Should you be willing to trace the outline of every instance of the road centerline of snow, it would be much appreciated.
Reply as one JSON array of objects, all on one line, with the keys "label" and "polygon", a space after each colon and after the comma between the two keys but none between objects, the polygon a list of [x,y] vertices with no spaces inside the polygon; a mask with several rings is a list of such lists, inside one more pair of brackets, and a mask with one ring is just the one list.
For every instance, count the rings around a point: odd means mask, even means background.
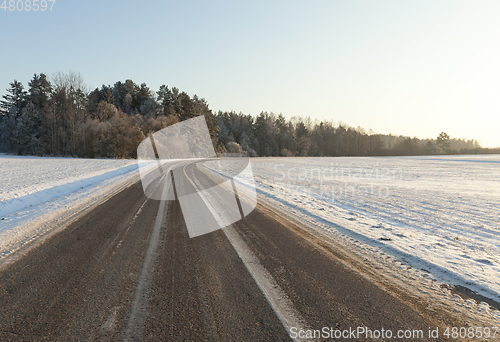
[{"label": "road centerline of snow", "polygon": [[[145,257],[134,296],[128,321],[127,328],[124,335],[124,341],[134,341],[136,336],[141,335],[146,314],[147,308],[146,290],[151,280],[149,277],[152,271],[157,254],[157,251],[160,240],[160,233],[163,222],[167,200],[161,200],[151,236],[150,241]],[[164,186],[162,198],[166,198],[168,187]],[[166,175],[170,175],[168,172]]]},{"label": "road centerline of snow", "polygon": [[[237,232],[232,225],[230,225],[222,229],[225,235],[240,258],[274,312],[288,333],[289,334],[292,327],[302,330],[307,329],[301,316],[294,308],[292,303],[271,275],[259,261],[255,255]],[[211,197],[210,194],[201,191],[197,185],[196,176],[192,173],[194,180],[190,179],[186,172],[186,164],[183,171],[185,175],[219,223],[217,212],[222,212],[213,208],[218,202]],[[301,341],[304,339],[296,338],[291,339],[295,341]]]}]

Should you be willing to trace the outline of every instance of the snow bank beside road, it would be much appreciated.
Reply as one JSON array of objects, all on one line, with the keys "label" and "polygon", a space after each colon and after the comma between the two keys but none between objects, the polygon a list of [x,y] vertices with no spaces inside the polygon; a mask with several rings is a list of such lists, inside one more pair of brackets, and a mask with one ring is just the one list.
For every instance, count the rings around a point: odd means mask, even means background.
[{"label": "snow bank beside road", "polygon": [[120,160],[57,158],[23,157],[0,155],[0,232],[0,258],[9,255],[28,243],[37,239],[53,229],[57,222],[62,222],[77,211],[102,198],[125,182],[138,175],[136,160]]}]

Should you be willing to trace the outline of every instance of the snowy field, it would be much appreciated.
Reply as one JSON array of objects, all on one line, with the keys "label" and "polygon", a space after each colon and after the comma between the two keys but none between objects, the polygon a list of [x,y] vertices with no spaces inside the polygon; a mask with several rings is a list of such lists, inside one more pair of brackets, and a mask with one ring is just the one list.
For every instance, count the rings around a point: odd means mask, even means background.
[{"label": "snowy field", "polygon": [[138,174],[136,160],[114,160],[59,158],[20,157],[0,154],[0,258],[8,256],[26,244],[33,241],[42,236],[53,228],[57,222],[61,222],[76,212],[83,209],[88,205],[104,197],[125,182]]},{"label": "snowy field", "polygon": [[[259,200],[282,203],[291,216],[307,217],[307,221],[323,233],[332,234],[340,233],[364,244],[374,246],[416,268],[428,272],[438,279],[454,285],[465,286],[500,303],[500,155],[486,156],[373,157],[361,158],[259,158],[251,159]],[[205,163],[206,167],[210,169],[210,163]]]},{"label": "snowy field", "polygon": [[[374,158],[257,158],[251,159],[259,201],[266,201],[293,217],[300,218],[322,234],[347,237],[361,246],[358,251],[377,250],[380,262],[398,266],[404,273],[407,264],[449,284],[465,286],[500,303],[500,155],[487,156],[380,157]],[[126,184],[139,180],[136,160],[113,160],[0,156],[0,260],[44,236],[54,228]],[[395,259],[387,259],[386,255],[391,255]],[[210,162],[203,164],[210,169]]]}]

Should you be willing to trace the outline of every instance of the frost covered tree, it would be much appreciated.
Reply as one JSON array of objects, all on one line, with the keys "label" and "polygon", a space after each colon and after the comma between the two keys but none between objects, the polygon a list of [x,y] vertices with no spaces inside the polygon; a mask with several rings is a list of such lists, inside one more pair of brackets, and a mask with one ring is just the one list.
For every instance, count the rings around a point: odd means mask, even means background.
[{"label": "frost covered tree", "polygon": [[257,150],[259,156],[278,156],[280,151],[277,142],[277,138],[279,134],[279,131],[275,123],[275,116],[273,113],[261,112],[255,121],[254,132],[256,139],[258,143]]},{"label": "frost covered tree", "polygon": [[20,110],[26,104],[27,98],[27,93],[22,84],[16,80],[15,80],[9,84],[11,86],[7,90],[7,94],[3,95],[0,101],[0,115],[8,115],[10,109],[13,105]]},{"label": "frost covered tree", "polygon": [[450,148],[450,137],[447,133],[443,132],[442,132],[438,135],[437,140],[437,147],[441,149],[443,152],[447,152]]},{"label": "frost covered tree", "polygon": [[231,141],[227,143],[226,144],[225,146],[228,153],[242,154],[244,152],[242,148],[237,142]]},{"label": "frost covered tree", "polygon": [[26,105],[28,99],[28,95],[22,84],[16,80],[14,80],[7,89],[7,93],[2,96],[2,100],[0,102],[0,148],[4,151],[18,153],[19,144],[21,143],[19,130],[22,112],[23,109]]}]

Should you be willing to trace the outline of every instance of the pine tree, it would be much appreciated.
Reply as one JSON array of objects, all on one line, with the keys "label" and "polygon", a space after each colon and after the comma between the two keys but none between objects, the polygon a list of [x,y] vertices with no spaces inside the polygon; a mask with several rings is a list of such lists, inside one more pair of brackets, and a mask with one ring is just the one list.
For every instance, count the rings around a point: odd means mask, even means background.
[{"label": "pine tree", "polygon": [[18,149],[19,145],[19,126],[17,121],[20,120],[23,108],[26,106],[27,100],[27,93],[24,89],[24,85],[16,80],[10,83],[10,88],[7,89],[7,94],[3,95],[0,104],[0,147],[2,151],[19,153]]},{"label": "pine tree", "polygon": [[7,94],[2,96],[2,100],[0,100],[0,115],[8,115],[11,107],[14,106],[19,110],[25,106],[27,101],[27,93],[24,88],[23,84],[15,80],[10,83],[10,88],[7,88]]},{"label": "pine tree", "polygon": [[48,101],[52,93],[53,89],[52,85],[47,79],[45,74],[41,73],[40,75],[35,74],[32,80],[28,83],[29,87],[29,99],[38,109],[42,110],[48,105]]}]

